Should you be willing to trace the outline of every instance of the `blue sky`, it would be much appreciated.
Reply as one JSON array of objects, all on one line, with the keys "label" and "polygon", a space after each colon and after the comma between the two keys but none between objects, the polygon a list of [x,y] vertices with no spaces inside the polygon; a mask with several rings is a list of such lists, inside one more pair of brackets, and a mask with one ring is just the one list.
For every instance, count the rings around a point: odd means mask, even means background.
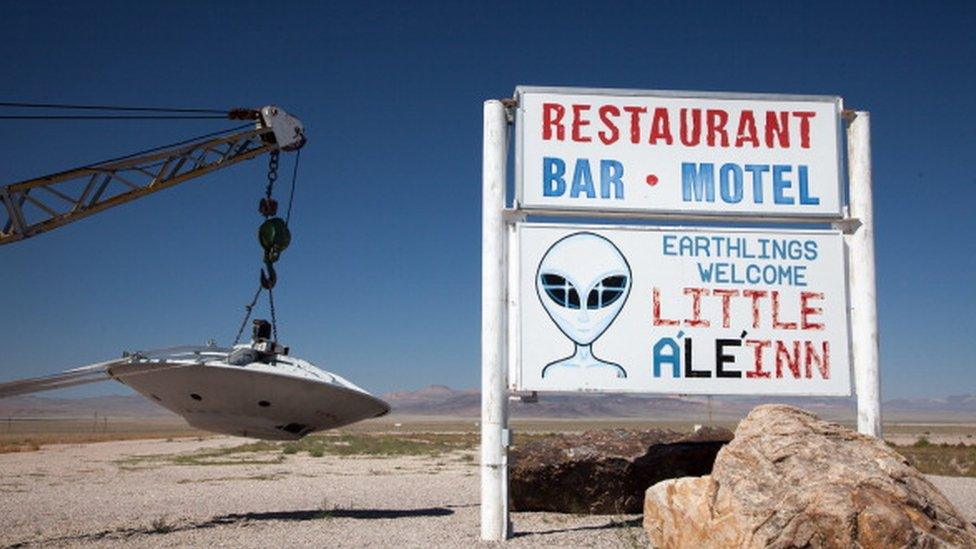
[{"label": "blue sky", "polygon": [[[5,37],[0,47],[1,100],[217,108],[277,104],[301,117],[308,131],[292,223],[294,240],[279,264],[280,285],[276,294],[282,338],[298,353],[377,392],[439,383],[462,388],[480,384],[480,169],[482,101],[510,95],[517,84],[842,95],[848,107],[872,111],[883,398],[976,393],[976,340],[973,336],[976,172],[972,169],[976,139],[976,5],[970,2],[799,3],[497,2],[318,2],[4,3]],[[43,374],[115,356],[122,350],[232,339],[260,268],[256,205],[263,189],[266,158],[244,163],[39,237],[0,249],[1,379]],[[140,122],[4,122],[1,181],[9,183],[227,127],[222,121]],[[282,170],[287,174],[294,156],[286,156]]]}]

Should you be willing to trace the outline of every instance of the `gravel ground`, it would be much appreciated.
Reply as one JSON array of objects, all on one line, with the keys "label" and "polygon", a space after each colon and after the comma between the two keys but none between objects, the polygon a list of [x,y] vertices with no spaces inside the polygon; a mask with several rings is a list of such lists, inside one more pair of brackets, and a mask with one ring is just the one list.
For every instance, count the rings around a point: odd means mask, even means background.
[{"label": "gravel ground", "polygon": [[[272,454],[250,453],[218,458],[273,462],[234,464],[175,464],[165,458],[246,443],[245,439],[220,437],[200,440],[149,440],[48,446],[34,453],[0,454],[0,547],[67,546],[131,547],[190,546],[266,547],[274,546],[389,547],[449,547],[490,546],[479,542],[478,468],[463,452],[434,458],[378,458],[293,455]],[[639,515],[583,516],[549,513],[512,513],[515,537],[505,546],[646,547]],[[929,477],[969,520],[976,521],[976,478]]]},{"label": "gravel ground", "polygon": [[976,524],[976,478],[970,477],[953,477],[930,475],[926,476],[954,505],[959,512],[970,521]]},{"label": "gravel ground", "polygon": [[[360,547],[450,547],[489,546],[479,542],[479,482],[477,465],[462,453],[433,458],[370,458],[310,457],[304,454],[287,455],[282,463],[215,465],[180,465],[144,456],[168,456],[245,443],[244,439],[221,437],[196,441],[124,441],[76,445],[52,445],[35,452],[0,455],[0,546],[97,546],[102,547],[217,546],[240,547],[297,546]],[[515,538],[505,546],[645,547],[646,543],[638,515],[608,516],[579,516],[551,513],[512,513]],[[238,454],[233,457],[272,461],[283,454]]]}]

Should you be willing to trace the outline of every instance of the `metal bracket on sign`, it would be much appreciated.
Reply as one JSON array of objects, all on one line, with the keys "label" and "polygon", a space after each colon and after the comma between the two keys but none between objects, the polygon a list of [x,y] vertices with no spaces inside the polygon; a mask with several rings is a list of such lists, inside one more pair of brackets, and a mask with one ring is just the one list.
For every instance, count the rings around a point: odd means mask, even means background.
[{"label": "metal bracket on sign", "polygon": [[509,124],[514,124],[515,116],[514,112],[518,105],[517,100],[513,98],[507,98],[505,99],[501,99],[500,101],[505,108],[506,120]]},{"label": "metal bracket on sign", "polygon": [[862,226],[862,222],[856,218],[849,218],[833,222],[832,226],[836,229],[840,230],[843,234],[848,235],[853,234]]}]

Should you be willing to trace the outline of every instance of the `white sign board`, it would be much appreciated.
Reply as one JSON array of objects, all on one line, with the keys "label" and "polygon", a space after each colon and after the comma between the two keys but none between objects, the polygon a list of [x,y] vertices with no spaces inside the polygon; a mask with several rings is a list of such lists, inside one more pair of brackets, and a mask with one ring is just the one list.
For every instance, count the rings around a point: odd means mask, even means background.
[{"label": "white sign board", "polygon": [[512,348],[510,388],[527,391],[586,391],[713,394],[850,395],[849,332],[843,239],[837,231],[761,230],[712,230],[666,227],[601,227],[520,223],[516,229],[517,246],[512,247],[510,331],[517,339]]},{"label": "white sign board", "polygon": [[721,215],[780,217],[796,216],[842,218],[841,98],[832,96],[802,96],[541,88],[521,87],[516,90],[516,184],[519,207],[556,210],[587,210],[704,216]]}]

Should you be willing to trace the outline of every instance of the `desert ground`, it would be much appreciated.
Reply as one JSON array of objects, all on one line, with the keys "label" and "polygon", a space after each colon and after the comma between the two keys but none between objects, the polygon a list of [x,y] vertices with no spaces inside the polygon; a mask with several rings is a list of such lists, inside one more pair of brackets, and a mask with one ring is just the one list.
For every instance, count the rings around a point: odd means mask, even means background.
[{"label": "desert ground", "polygon": [[[118,441],[107,426],[100,433],[95,426],[33,425],[36,450],[0,453],[0,547],[69,546],[205,546],[465,547],[479,544],[479,486],[476,431],[471,422],[396,418],[383,422],[367,422],[349,430],[310,437],[298,443],[268,443],[230,437],[202,435],[177,424],[146,427],[142,435],[158,437],[142,440],[136,424],[118,428]],[[551,513],[512,513],[514,537],[506,546],[646,547],[639,515],[586,516]],[[976,521],[976,478],[929,476],[932,480],[970,520]],[[897,436],[914,441],[925,434],[954,442],[966,441],[971,428],[929,426],[891,429]],[[543,420],[522,422],[522,432],[577,430],[581,425]],[[23,444],[25,433],[0,431],[0,443]],[[619,426],[607,421],[584,426]]]}]

